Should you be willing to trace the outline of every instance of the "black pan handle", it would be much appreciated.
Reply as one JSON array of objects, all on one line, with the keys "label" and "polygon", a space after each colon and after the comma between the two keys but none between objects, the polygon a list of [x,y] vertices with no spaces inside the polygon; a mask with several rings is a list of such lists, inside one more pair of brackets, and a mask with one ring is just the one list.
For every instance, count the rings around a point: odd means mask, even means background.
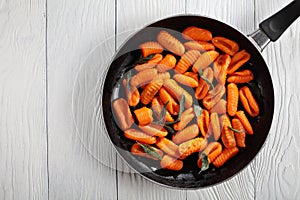
[{"label": "black pan handle", "polygon": [[300,15],[300,0],[294,0],[289,4],[278,12],[270,17],[259,24],[260,29],[269,37],[271,41],[276,41],[283,33]]}]

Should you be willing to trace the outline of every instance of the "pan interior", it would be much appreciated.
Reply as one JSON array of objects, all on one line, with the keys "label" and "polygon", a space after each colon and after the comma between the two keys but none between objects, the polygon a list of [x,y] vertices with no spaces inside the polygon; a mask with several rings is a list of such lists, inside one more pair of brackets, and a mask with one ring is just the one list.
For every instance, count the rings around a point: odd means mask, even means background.
[{"label": "pan interior", "polygon": [[[121,156],[133,169],[147,178],[155,182],[163,185],[182,189],[187,188],[191,188],[195,189],[212,185],[219,183],[233,176],[246,167],[259,151],[264,143],[271,127],[274,107],[274,94],[272,82],[267,66],[259,51],[256,48],[243,34],[231,27],[221,22],[209,18],[197,16],[178,16],[161,20],[148,26],[135,34],[120,48],[109,68],[105,81],[103,91],[103,100],[102,109],[107,132],[112,142]],[[156,36],[159,31],[163,29],[173,30],[177,32],[182,32],[185,28],[191,26],[195,26],[210,30],[214,36],[221,36],[229,38],[235,41],[239,44],[241,50],[245,49],[251,54],[251,58],[246,65],[253,71],[255,78],[255,82],[259,88],[260,96],[259,103],[262,109],[260,116],[253,121],[253,125],[254,135],[247,135],[246,144],[246,148],[240,150],[238,154],[223,166],[219,169],[215,168],[210,169],[202,173],[198,174],[199,170],[196,164],[189,164],[188,170],[182,170],[178,172],[172,172],[161,169],[157,170],[157,163],[141,158],[134,156],[130,153],[131,142],[124,138],[123,133],[118,127],[113,116],[111,105],[112,100],[117,98],[118,94],[114,93],[116,87],[120,87],[119,82],[126,72],[126,68],[135,58],[136,50],[140,44],[147,41],[156,40]],[[186,162],[194,163],[194,159]]]}]

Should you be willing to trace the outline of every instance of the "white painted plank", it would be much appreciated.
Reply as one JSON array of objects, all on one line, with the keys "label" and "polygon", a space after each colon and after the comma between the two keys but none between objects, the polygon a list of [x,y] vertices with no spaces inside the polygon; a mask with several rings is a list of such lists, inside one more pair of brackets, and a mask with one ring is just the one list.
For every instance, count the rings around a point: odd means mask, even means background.
[{"label": "white painted plank", "polygon": [[[156,1],[146,0],[142,1],[138,0],[126,0],[128,1],[117,0],[117,34],[121,34],[129,31],[133,33],[136,30],[138,30],[160,19],[172,16],[172,15],[185,14],[185,2],[183,1],[170,0],[162,1]],[[118,37],[117,44],[118,48],[121,45],[126,37],[122,36],[123,37]]]},{"label": "white painted plank", "polygon": [[239,1],[229,0],[224,1],[210,0],[199,1],[195,0],[187,0],[187,6],[186,4],[188,14],[193,14],[207,16],[218,20],[228,24],[241,31],[246,34],[251,33],[254,27],[254,1],[244,0]]},{"label": "white painted plank", "polygon": [[[208,16],[228,24],[247,34],[254,30],[254,1],[244,0],[239,1],[229,0],[225,1],[211,0],[200,1],[194,0],[187,0],[187,13]],[[187,194],[188,199],[254,199],[254,185],[253,166],[253,162],[247,168],[243,170],[237,175],[233,178],[225,182],[215,186],[206,189],[202,189],[197,191],[189,191]]]},{"label": "white painted plank", "polygon": [[[300,182],[298,178],[300,175],[300,158],[298,153],[300,149],[300,144],[299,126],[300,122],[299,115],[299,108],[300,92],[297,87],[300,83],[298,76],[300,71],[299,67],[300,57],[300,24],[299,18],[281,37],[278,41],[269,45],[263,53],[270,70],[273,81],[275,93],[275,110],[273,122],[269,137],[265,146],[255,162],[256,195],[257,199],[297,199],[300,195]],[[268,1],[256,0],[255,15],[257,26],[263,20],[282,8],[290,2],[289,0],[280,1],[276,0]]]},{"label": "white painted plank", "polygon": [[[178,14],[183,14],[185,11],[185,1],[168,0],[164,1],[154,0],[147,0],[143,1],[137,0],[126,0],[128,1],[118,0],[117,3],[117,33],[122,35],[117,38],[117,46],[119,47],[128,36],[136,30],[141,28],[159,19]],[[186,199],[186,191],[179,191],[159,186],[147,180],[136,174],[118,157],[117,165],[118,167],[118,197],[120,200],[135,199],[151,200],[156,199]],[[124,34],[124,32],[128,32],[128,34]]]},{"label": "white painted plank", "polygon": [[47,175],[47,146],[46,123],[46,98],[45,94],[46,84],[45,73],[46,69],[45,56],[45,0],[38,0],[26,1],[16,0],[14,1],[0,1],[0,105],[0,155],[1,159],[0,166],[0,199],[47,199],[48,190]]},{"label": "white painted plank", "polygon": [[[109,58],[114,54],[114,40],[104,48],[106,55],[100,55],[97,57],[89,56],[91,51],[101,42],[114,35],[115,31],[115,5],[114,1],[106,0],[102,1],[92,0],[81,1],[65,0],[52,0],[48,2],[48,42],[49,98],[49,147],[50,199],[117,199],[115,166],[116,160],[115,154],[102,129],[98,122],[100,104],[99,97],[100,93],[101,75],[105,68],[104,57]],[[80,65],[84,62],[86,58],[87,60],[80,70]]]}]

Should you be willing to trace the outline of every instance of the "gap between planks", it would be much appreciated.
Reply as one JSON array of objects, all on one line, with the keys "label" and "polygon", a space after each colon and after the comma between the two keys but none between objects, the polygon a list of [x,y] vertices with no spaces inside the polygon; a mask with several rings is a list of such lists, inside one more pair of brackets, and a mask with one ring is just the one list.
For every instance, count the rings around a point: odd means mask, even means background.
[{"label": "gap between planks", "polygon": [[46,153],[47,179],[47,199],[49,200],[50,190],[50,183],[49,164],[49,122],[49,114],[48,109],[49,111],[48,98],[48,86],[49,88],[48,79],[48,0],[45,0],[45,42],[45,82],[46,80],[45,86],[46,84],[45,93],[45,97],[46,97],[45,101],[46,107],[45,109],[46,113],[45,117],[46,139]]},{"label": "gap between planks", "polygon": [[[119,186],[118,173],[118,156],[116,151],[115,153],[115,166],[116,164],[115,173],[116,185],[116,189],[117,195],[116,193],[117,200],[119,200],[119,188],[118,184]],[[115,48],[115,53],[117,50],[117,10],[118,12],[117,5],[118,5],[117,2],[119,0],[115,0],[115,12],[114,16],[115,20],[114,18],[115,39],[114,41],[115,45],[114,44]]]}]

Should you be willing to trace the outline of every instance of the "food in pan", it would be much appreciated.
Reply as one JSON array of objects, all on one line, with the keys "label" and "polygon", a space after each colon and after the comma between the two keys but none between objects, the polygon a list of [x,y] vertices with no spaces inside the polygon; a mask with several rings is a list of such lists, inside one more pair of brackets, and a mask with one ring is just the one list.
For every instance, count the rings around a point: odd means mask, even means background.
[{"label": "food in pan", "polygon": [[182,31],[181,38],[177,38],[164,29],[158,33],[156,41],[148,41],[139,45],[141,53],[147,62],[134,66],[129,74],[121,79],[125,96],[113,101],[113,110],[117,123],[122,130],[126,139],[133,141],[131,148],[132,154],[157,161],[163,169],[179,171],[185,167],[185,159],[190,156],[197,156],[195,164],[201,172],[213,167],[219,168],[246,147],[248,135],[254,134],[251,122],[261,113],[256,97],[247,85],[251,81],[255,80],[255,76],[249,67],[244,65],[252,56],[245,50],[241,50],[239,44],[234,39],[221,36],[214,36],[209,30],[192,26]]}]

